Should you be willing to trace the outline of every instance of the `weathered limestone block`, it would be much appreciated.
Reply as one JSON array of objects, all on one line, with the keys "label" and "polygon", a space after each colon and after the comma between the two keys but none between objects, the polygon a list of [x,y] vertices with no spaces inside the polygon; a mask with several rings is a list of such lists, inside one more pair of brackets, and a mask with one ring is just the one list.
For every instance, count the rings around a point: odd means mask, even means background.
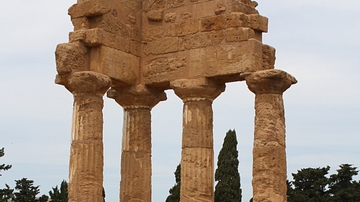
[{"label": "weathered limestone block", "polygon": [[218,44],[223,40],[224,36],[223,31],[221,30],[220,31],[204,32],[198,33],[194,35],[188,35],[180,39],[179,49],[182,50],[187,50],[191,49],[202,48],[210,46],[213,46]]},{"label": "weathered limestone block", "polygon": [[248,14],[256,14],[259,12],[254,8],[258,5],[257,4],[255,1],[245,0],[232,0],[232,11],[235,12],[242,12]]},{"label": "weathered limestone block", "polygon": [[101,73],[107,75],[113,79],[114,83],[121,85],[130,85],[134,84],[139,75],[138,76],[139,61],[139,57],[126,53],[122,51],[104,46],[99,46],[91,49],[90,56],[91,60],[90,61],[90,70]]},{"label": "weathered limestone block", "polygon": [[164,17],[165,22],[169,22],[174,23],[177,17],[177,14],[173,12],[169,12],[171,13],[167,13]]},{"label": "weathered limestone block", "polygon": [[221,15],[203,17],[201,20],[201,31],[206,31],[219,30],[234,27],[246,27],[263,32],[267,32],[268,30],[268,20],[267,18],[257,14],[247,15],[243,13],[237,12],[235,12],[228,15],[223,14]]},{"label": "weathered limestone block", "polygon": [[142,0],[120,0],[121,5],[123,5],[132,10],[140,10],[142,5]]},{"label": "weathered limestone block", "polygon": [[59,44],[56,49],[55,53],[56,57],[56,65],[57,71],[59,75],[67,74],[73,71],[81,71],[86,70],[86,59],[87,49],[83,44],[79,43],[66,43],[62,44]]},{"label": "weathered limestone block", "polygon": [[253,202],[266,202],[270,201],[277,202],[287,202],[286,170],[285,135],[285,127],[284,108],[282,96],[284,91],[297,82],[295,78],[283,71],[271,69],[273,70],[265,70],[252,73],[246,73],[239,75],[244,77],[249,88],[255,95],[255,128],[254,137],[253,160]]},{"label": "weathered limestone block", "polygon": [[194,34],[198,32],[199,30],[199,20],[195,19],[187,19],[185,20],[181,20],[180,22],[176,23],[174,23],[168,26],[166,31],[166,35],[173,36],[182,36]]},{"label": "weathered limestone block", "polygon": [[76,72],[71,74],[64,86],[74,95],[73,118],[71,138],[69,184],[68,195],[70,202],[86,201],[95,202],[99,202],[103,201],[102,193],[103,187],[103,145],[102,141],[103,135],[103,118],[102,114],[103,102],[102,96],[107,90],[110,87],[111,81],[108,76],[93,72],[87,71],[83,71],[81,72]]},{"label": "weathered limestone block", "polygon": [[146,13],[148,19],[152,21],[162,21],[163,19],[163,10],[151,10]]},{"label": "weathered limestone block", "polygon": [[142,10],[146,12],[150,10],[155,10],[164,9],[166,5],[166,0],[142,0]]},{"label": "weathered limestone block", "polygon": [[185,0],[168,0],[167,5],[168,8],[173,8],[183,6],[185,5]]},{"label": "weathered limestone block", "polygon": [[156,74],[166,73],[174,71],[178,71],[178,70],[183,68],[186,67],[186,58],[184,57],[159,57],[161,58],[156,58],[150,61],[148,61],[144,67],[143,74],[146,77]]},{"label": "weathered limestone block", "polygon": [[215,16],[211,16],[205,17],[201,19],[201,31],[209,31],[225,29],[227,27],[226,20],[226,16],[224,15],[217,15]]},{"label": "weathered limestone block", "polygon": [[127,20],[132,23],[135,24],[136,24],[136,17],[130,14],[127,15]]},{"label": "weathered limestone block", "polygon": [[77,2],[79,3],[75,4],[69,8],[68,12],[71,17],[73,18],[86,17],[90,17],[99,16],[109,12],[111,9],[109,5],[103,0],[86,0],[88,1]]},{"label": "weathered limestone block", "polygon": [[225,12],[226,10],[226,6],[225,8],[224,4],[220,3],[217,5],[217,7],[214,12],[216,15],[219,15]]},{"label": "weathered limestone block", "polygon": [[88,29],[78,30],[70,33],[69,36],[69,41],[72,42],[80,41],[84,43],[87,47],[94,47],[104,45],[112,48],[116,48],[119,49],[121,45],[122,47],[124,46],[124,42],[123,37],[120,37],[114,34],[107,32],[104,30],[100,28],[94,28],[92,29]]},{"label": "weathered limestone block", "polygon": [[212,101],[225,90],[225,85],[216,83],[206,78],[199,78],[197,79],[183,79],[172,81],[170,84],[177,96],[178,96],[184,101],[183,114],[183,130],[182,149],[181,172],[181,180],[180,201],[203,201],[210,202],[214,201],[214,181],[213,177],[214,173],[213,135],[213,120]]},{"label": "weathered limestone block", "polygon": [[275,48],[272,47],[268,45],[263,45],[263,63],[264,69],[274,69],[275,61],[276,60],[275,51],[276,51]]},{"label": "weathered limestone block", "polygon": [[80,17],[76,18],[71,18],[72,25],[74,26],[74,30],[85,29],[89,29],[91,27],[90,22],[88,17]]},{"label": "weathered limestone block", "polygon": [[151,168],[151,110],[157,103],[166,99],[166,94],[162,91],[148,88],[143,85],[139,85],[128,88],[112,88],[108,93],[108,97],[114,98],[116,102],[124,108],[124,118],[121,163],[120,202],[142,201],[151,201],[151,177],[152,173]]},{"label": "weathered limestone block", "polygon": [[144,43],[143,50],[144,54],[147,55],[151,54],[156,55],[164,54],[173,52],[177,52],[179,47],[178,46],[178,37],[165,37],[163,38],[154,40],[145,44]]},{"label": "weathered limestone block", "polygon": [[127,37],[131,39],[136,41],[140,41],[141,37],[140,36],[140,31],[137,27],[126,24],[125,23],[120,21],[110,13],[101,16],[95,17],[90,21],[92,29],[93,28],[100,28],[106,31],[114,34],[118,36]]},{"label": "weathered limestone block", "polygon": [[234,42],[246,41],[247,40],[255,37],[255,33],[254,30],[247,28],[230,28],[225,30],[225,41],[229,43]]},{"label": "weathered limestone block", "polygon": [[[242,72],[252,72],[256,71],[263,70],[262,43],[256,40],[249,40],[230,45],[220,45],[206,48],[202,51],[191,50],[190,53],[191,57],[189,69],[194,70],[202,71],[201,75],[202,74],[208,77],[216,77],[226,82],[234,81],[239,79],[238,75]],[[194,55],[198,55],[197,57]]]},{"label": "weathered limestone block", "polygon": [[142,71],[144,78],[145,83],[148,85],[153,85],[167,89],[169,88],[169,82],[178,78],[182,78],[186,77],[187,70],[188,66],[188,53],[183,52],[176,55],[169,54],[161,56],[162,57],[149,58],[149,60],[144,61],[142,65],[143,68]]},{"label": "weathered limestone block", "polygon": [[151,41],[155,39],[156,38],[158,38],[164,34],[164,27],[162,26],[150,26],[147,28],[142,29],[142,40],[145,41]]},{"label": "weathered limestone block", "polygon": [[249,15],[249,27],[255,30],[261,31],[264,32],[268,32],[268,18],[265,17],[257,14],[251,14],[253,15]]}]

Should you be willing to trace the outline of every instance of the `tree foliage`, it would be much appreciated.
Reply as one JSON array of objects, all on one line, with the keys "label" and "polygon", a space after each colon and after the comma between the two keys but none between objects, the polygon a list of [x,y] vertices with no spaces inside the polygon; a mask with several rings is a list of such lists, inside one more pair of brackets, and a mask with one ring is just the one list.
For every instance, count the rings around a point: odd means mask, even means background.
[{"label": "tree foliage", "polygon": [[[1,164],[0,167],[0,173],[2,171],[4,171],[9,170],[12,166],[13,165],[9,165]],[[3,157],[5,155],[4,148],[0,149],[0,157]],[[0,176],[2,176],[1,173],[0,174]]]},{"label": "tree foliage", "polygon": [[16,202],[34,202],[39,201],[36,199],[36,195],[39,194],[40,190],[39,191],[39,186],[35,186],[33,185],[34,181],[32,180],[28,180],[27,178],[23,178],[19,180],[15,180],[16,184],[15,188],[16,192],[14,192]]},{"label": "tree foliage", "polygon": [[61,183],[60,188],[59,190],[58,186],[52,188],[52,191],[49,191],[49,194],[52,202],[67,202],[68,200],[68,184],[64,179]]},{"label": "tree foliage", "polygon": [[181,165],[180,163],[177,167],[175,172],[174,172],[176,184],[169,190],[170,195],[166,198],[166,202],[179,202],[180,200],[180,195],[181,177]]},{"label": "tree foliage", "polygon": [[226,134],[223,144],[222,148],[218,156],[217,168],[215,174],[215,181],[217,181],[215,188],[215,202],[241,202],[242,195],[242,191],[240,187],[240,175],[238,171],[238,167],[239,163],[238,158],[237,143],[236,134],[235,130],[229,130]]},{"label": "tree foliage", "polygon": [[347,202],[360,201],[360,182],[357,182],[353,180],[353,176],[356,176],[358,173],[357,168],[352,166],[351,164],[344,164],[340,165],[340,169],[337,170],[337,174],[334,174],[330,176],[329,181],[329,193],[330,193],[332,197],[331,201],[334,202]]},{"label": "tree foliage", "polygon": [[299,170],[296,174],[292,174],[294,180],[288,183],[288,202],[301,202],[305,201],[310,202],[355,202],[360,201],[360,182],[353,181],[353,177],[359,173],[356,168],[349,164],[342,164],[337,171],[337,173],[332,175],[328,178],[327,176],[330,168],[329,166],[321,168],[306,168]]},{"label": "tree foliage", "polygon": [[14,189],[11,189],[9,185],[7,184],[5,184],[6,188],[2,189],[0,189],[0,201],[3,202],[3,201],[6,202],[10,199],[14,200],[15,198],[13,193]]}]

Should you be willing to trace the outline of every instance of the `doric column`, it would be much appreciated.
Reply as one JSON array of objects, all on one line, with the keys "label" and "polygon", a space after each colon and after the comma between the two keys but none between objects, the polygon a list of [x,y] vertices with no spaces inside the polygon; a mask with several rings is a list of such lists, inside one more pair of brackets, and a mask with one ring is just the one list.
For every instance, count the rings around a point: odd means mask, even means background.
[{"label": "doric column", "polygon": [[151,109],[160,101],[166,100],[166,95],[163,91],[150,89],[142,85],[129,88],[112,88],[108,93],[108,97],[112,98],[124,108],[124,119],[122,144],[121,167],[120,198],[121,202],[139,201],[144,202],[151,202],[151,174],[152,176],[151,162]]},{"label": "doric column", "polygon": [[283,71],[272,69],[250,73],[243,74],[249,89],[255,94],[255,127],[254,136],[253,159],[253,178],[252,182],[253,190],[253,202],[287,202],[286,194],[287,188],[286,181],[287,173],[286,175],[285,127],[284,108],[282,95],[284,91],[297,82],[295,78]]},{"label": "doric column", "polygon": [[175,92],[184,102],[183,111],[183,122],[182,145],[181,172],[181,180],[180,201],[185,202],[193,202],[197,201],[210,202],[214,201],[214,163],[213,140],[213,120],[212,101],[226,89],[224,84],[219,85],[205,78],[200,79],[182,79],[171,82],[171,86]]},{"label": "doric column", "polygon": [[103,104],[103,96],[106,91],[110,87],[111,81],[109,77],[98,73],[88,71],[74,72],[65,80],[60,81],[59,76],[56,82],[62,84],[73,94],[74,98],[72,128],[71,141],[69,181],[68,196],[70,202],[102,202],[103,178],[103,116],[102,112]]}]

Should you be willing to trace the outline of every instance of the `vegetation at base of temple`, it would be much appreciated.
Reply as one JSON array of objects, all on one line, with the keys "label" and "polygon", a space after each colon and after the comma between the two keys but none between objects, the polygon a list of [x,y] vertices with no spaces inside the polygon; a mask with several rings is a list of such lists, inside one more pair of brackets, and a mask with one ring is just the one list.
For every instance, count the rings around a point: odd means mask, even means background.
[{"label": "vegetation at base of temple", "polygon": [[181,165],[180,163],[177,167],[175,172],[174,172],[176,184],[169,190],[170,195],[166,198],[166,202],[179,202],[180,200],[180,183],[181,169]]},{"label": "vegetation at base of temple", "polygon": [[[240,186],[240,175],[238,171],[238,167],[239,163],[238,158],[237,143],[236,134],[235,130],[229,130],[226,134],[223,144],[222,148],[219,153],[217,165],[218,167],[215,173],[215,180],[217,183],[215,187],[214,198],[214,202],[241,202],[242,194]],[[180,190],[181,178],[180,180],[181,172],[181,165],[179,164],[175,172],[174,171],[176,184],[169,190],[170,195],[166,198],[166,202],[180,202]]]},{"label": "vegetation at base of temple", "polygon": [[226,134],[223,144],[222,148],[219,153],[218,158],[217,164],[217,168],[215,172],[215,180],[217,183],[215,187],[214,198],[214,202],[241,202],[242,195],[242,191],[240,187],[240,175],[238,171],[238,167],[239,163],[238,156],[237,144],[238,144],[235,130],[229,130]]},{"label": "vegetation at base of temple", "polygon": [[[56,202],[68,202],[68,184],[64,179],[61,183],[60,188],[57,186],[50,191],[49,192],[49,196],[45,195],[38,197],[37,196],[40,192],[39,186],[34,186],[34,181],[26,178],[23,178],[19,180],[15,180],[16,184],[14,190],[7,184],[5,184],[5,188],[0,189],[0,202],[49,202],[47,201]],[[0,167],[0,172],[3,171],[8,170],[13,166],[9,165],[2,164]],[[4,147],[0,151],[0,157],[4,156]],[[102,194],[105,202],[105,192],[104,187]]]},{"label": "vegetation at base of temple", "polygon": [[296,173],[292,173],[293,179],[292,181],[287,181],[288,187],[287,194],[288,202],[358,202],[360,201],[360,181],[353,180],[353,177],[357,175],[359,171],[358,172],[357,168],[350,164],[341,164],[337,170],[337,174],[333,174],[328,177],[326,176],[329,174],[330,166],[319,168],[303,168]]},{"label": "vegetation at base of temple", "polygon": [[305,168],[300,170],[296,173],[292,174],[293,178],[293,181],[288,182],[288,202],[301,202],[305,201],[310,202],[356,202],[360,201],[360,181],[353,180],[353,177],[357,175],[359,171],[358,172],[357,168],[350,164],[342,164],[338,170],[337,168],[337,173],[331,175],[327,177],[330,168],[329,166],[321,168]]}]

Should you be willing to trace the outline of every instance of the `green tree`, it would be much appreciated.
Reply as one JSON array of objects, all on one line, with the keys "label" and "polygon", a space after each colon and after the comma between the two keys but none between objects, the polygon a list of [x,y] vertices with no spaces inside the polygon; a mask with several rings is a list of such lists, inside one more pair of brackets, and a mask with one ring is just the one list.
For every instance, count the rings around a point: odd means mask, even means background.
[{"label": "green tree", "polygon": [[330,198],[330,193],[326,190],[330,180],[326,177],[330,168],[329,166],[322,168],[307,168],[299,170],[296,174],[292,174],[294,181],[291,182],[288,187],[288,202],[328,202]]},{"label": "green tree", "polygon": [[43,195],[37,200],[40,202],[46,202],[50,199],[49,198],[48,196],[44,194],[45,195]]},{"label": "green tree", "polygon": [[0,189],[0,202],[6,202],[10,199],[14,199],[14,195],[13,193],[14,189],[11,189],[9,185],[7,184],[5,184],[6,188],[4,189]]},{"label": "green tree", "polygon": [[215,181],[217,181],[215,188],[215,202],[241,202],[242,195],[242,191],[240,187],[240,175],[238,171],[238,167],[239,163],[238,159],[237,142],[236,134],[235,130],[229,130],[226,134],[224,140],[223,145],[218,157],[217,168],[215,174]]},{"label": "green tree", "polygon": [[[9,170],[12,166],[13,165],[9,165],[1,164],[0,167],[0,173],[2,171],[4,171]],[[3,157],[5,155],[4,150],[4,148],[3,148],[1,149],[0,150],[0,157]],[[2,176],[1,173],[0,174],[0,176]]]},{"label": "green tree", "polygon": [[170,195],[166,198],[166,202],[179,202],[180,200],[180,194],[181,178],[180,179],[181,173],[181,165],[180,163],[177,167],[175,172],[174,172],[176,184],[169,190]]},{"label": "green tree", "polygon": [[330,181],[329,187],[329,191],[332,196],[331,202],[351,202],[360,201],[360,183],[353,180],[353,176],[357,176],[358,172],[357,168],[352,166],[351,164],[344,164],[340,165],[340,169],[337,170],[337,174],[335,174],[331,175],[329,179]]},{"label": "green tree", "polygon": [[52,191],[49,191],[49,194],[52,202],[67,202],[68,200],[68,184],[64,179],[61,183],[60,188],[60,190],[57,185],[55,188],[52,188]]},{"label": "green tree", "polygon": [[37,202],[36,195],[39,194],[40,190],[39,191],[39,186],[35,186],[33,185],[34,181],[32,180],[28,180],[27,178],[23,178],[20,180],[15,180],[16,184],[15,189],[16,190],[18,191],[14,193],[15,195],[15,202]]},{"label": "green tree", "polygon": [[103,186],[102,194],[103,198],[103,202],[105,202],[105,196],[106,198],[105,189]]}]

